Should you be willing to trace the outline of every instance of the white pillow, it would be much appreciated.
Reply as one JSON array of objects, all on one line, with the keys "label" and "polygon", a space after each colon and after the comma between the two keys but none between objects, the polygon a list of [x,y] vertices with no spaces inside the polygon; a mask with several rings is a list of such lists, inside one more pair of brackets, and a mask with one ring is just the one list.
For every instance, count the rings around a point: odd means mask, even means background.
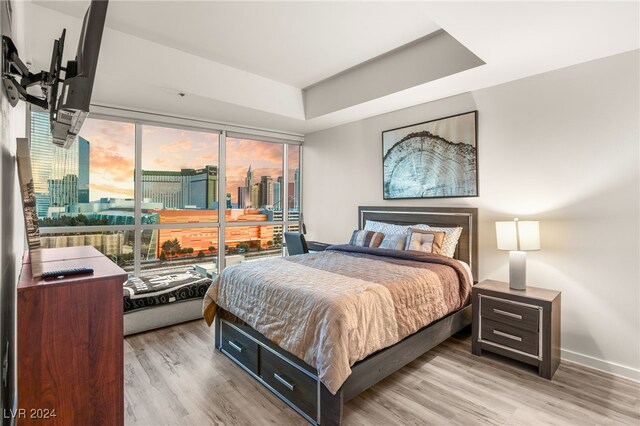
[{"label": "white pillow", "polygon": [[422,224],[419,224],[412,227],[414,228],[439,232],[445,232],[445,236],[440,255],[441,254],[448,257],[453,258],[455,254],[455,250],[463,229],[462,227],[433,227],[428,225]]},{"label": "white pillow", "polygon": [[364,230],[372,231],[376,232],[380,232],[386,235],[389,234],[406,234],[406,233],[410,226],[405,226],[374,221],[368,220],[365,223]]}]

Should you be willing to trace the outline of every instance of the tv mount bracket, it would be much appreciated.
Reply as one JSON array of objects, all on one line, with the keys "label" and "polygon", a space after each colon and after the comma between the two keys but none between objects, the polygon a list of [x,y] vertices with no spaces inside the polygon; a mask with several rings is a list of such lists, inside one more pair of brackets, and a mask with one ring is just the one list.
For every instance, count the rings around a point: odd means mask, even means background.
[{"label": "tv mount bracket", "polygon": [[[2,81],[10,104],[15,107],[20,99],[47,110],[49,109],[49,103],[47,97],[49,89],[55,82],[50,72],[42,71],[36,74],[30,72],[29,70],[19,57],[17,49],[11,38],[7,36],[2,36]],[[36,85],[41,85],[44,97],[43,98],[32,95],[27,92],[28,87]],[[57,44],[54,49],[56,52]]]}]

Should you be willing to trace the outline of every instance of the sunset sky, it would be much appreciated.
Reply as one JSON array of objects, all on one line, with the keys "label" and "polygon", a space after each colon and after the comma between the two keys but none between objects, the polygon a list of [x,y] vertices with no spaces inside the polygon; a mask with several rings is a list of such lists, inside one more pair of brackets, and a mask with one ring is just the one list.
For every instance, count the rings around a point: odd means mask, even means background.
[{"label": "sunset sky", "polygon": [[[134,161],[135,129],[134,124],[92,119],[86,119],[80,135],[91,143],[90,154],[90,196],[92,201],[103,197],[133,198],[133,186]],[[201,168],[207,165],[218,165],[218,134],[150,126],[144,126],[142,134],[142,170],[157,170],[178,171],[183,168]],[[273,143],[227,138],[227,192],[231,193],[233,202],[237,202],[237,187],[242,185],[250,164],[257,182],[263,174],[274,178],[282,175],[282,165],[283,145]],[[298,147],[290,147],[289,175],[292,182],[294,170],[299,165]]]}]

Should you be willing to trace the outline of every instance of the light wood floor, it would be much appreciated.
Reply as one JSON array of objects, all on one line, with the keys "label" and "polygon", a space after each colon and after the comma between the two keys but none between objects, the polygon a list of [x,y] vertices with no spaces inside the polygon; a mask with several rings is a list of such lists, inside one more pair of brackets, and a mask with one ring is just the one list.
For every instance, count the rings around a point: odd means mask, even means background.
[{"label": "light wood floor", "polygon": [[[470,353],[470,333],[461,333],[421,357],[345,405],[344,425],[377,425],[478,424],[535,425],[640,424],[640,384],[569,363],[562,363],[552,381],[539,378],[532,368],[495,356],[474,357]],[[130,425],[247,425],[252,424],[309,425],[306,421],[228,359],[213,348],[213,330],[206,327],[203,321],[197,321],[132,336],[125,338],[125,422]]]}]

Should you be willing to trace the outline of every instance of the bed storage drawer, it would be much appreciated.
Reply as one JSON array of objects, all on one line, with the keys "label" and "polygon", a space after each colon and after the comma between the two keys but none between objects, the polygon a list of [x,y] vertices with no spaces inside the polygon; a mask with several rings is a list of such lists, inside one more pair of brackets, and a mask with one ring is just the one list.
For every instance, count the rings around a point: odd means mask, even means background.
[{"label": "bed storage drawer", "polygon": [[258,344],[243,333],[233,327],[225,322],[222,322],[221,329],[222,333],[221,340],[221,348],[225,352],[239,363],[255,374],[258,374]]},{"label": "bed storage drawer", "polygon": [[260,347],[260,377],[271,387],[282,396],[314,420],[317,416],[318,402],[318,382],[313,378],[293,366],[272,353],[267,349]]},{"label": "bed storage drawer", "polygon": [[492,297],[481,296],[481,314],[483,318],[489,318],[496,321],[509,324],[527,330],[538,331],[540,314],[539,309]]},{"label": "bed storage drawer", "polygon": [[538,355],[539,347],[539,334],[536,332],[525,330],[503,323],[497,322],[487,318],[483,318],[481,327],[482,339],[488,341],[492,342],[533,355]]}]

